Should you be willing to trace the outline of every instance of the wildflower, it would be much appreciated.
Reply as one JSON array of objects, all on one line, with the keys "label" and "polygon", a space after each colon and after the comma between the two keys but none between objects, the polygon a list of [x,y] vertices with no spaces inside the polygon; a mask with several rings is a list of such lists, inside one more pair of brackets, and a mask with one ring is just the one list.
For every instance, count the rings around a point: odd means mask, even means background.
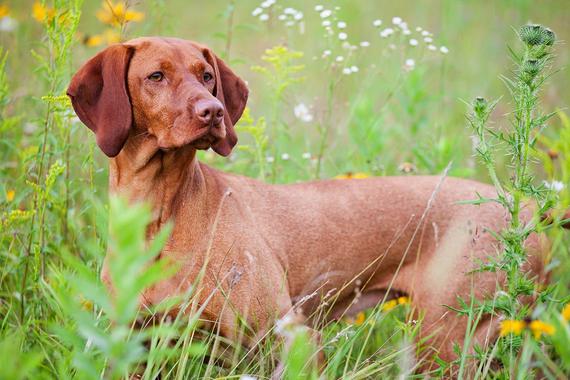
[{"label": "wildflower", "polygon": [[402,19],[399,17],[393,17],[392,19],[392,23],[395,25],[400,25],[402,23]]},{"label": "wildflower", "polygon": [[394,32],[395,31],[391,28],[387,28],[382,31],[381,30],[380,36],[384,38],[385,38],[393,34]]},{"label": "wildflower", "polygon": [[414,164],[409,162],[404,162],[398,166],[398,170],[404,173],[411,173],[416,171],[417,170]]},{"label": "wildflower", "polygon": [[344,73],[342,74],[349,75],[351,74],[351,72],[350,68],[346,67],[347,68],[343,68],[342,72]]},{"label": "wildflower", "polygon": [[304,122],[308,123],[312,121],[313,120],[313,116],[310,112],[308,107],[303,103],[300,103],[294,107],[294,113],[297,118]]},{"label": "wildflower", "polygon": [[397,302],[399,305],[406,304],[410,304],[410,298],[405,296],[404,296],[397,298]]},{"label": "wildflower", "polygon": [[342,56],[338,56],[334,59],[338,62],[342,62],[344,59],[344,57]]},{"label": "wildflower", "polygon": [[544,28],[543,31],[543,43],[548,46],[550,46],[554,44],[556,38],[555,34],[552,30],[548,28]]},{"label": "wildflower", "polygon": [[350,71],[353,73],[355,73],[359,71],[359,68],[358,67],[353,65],[353,66],[350,67]]},{"label": "wildflower", "polygon": [[429,46],[428,44],[428,50],[432,51],[436,51],[437,50],[436,46],[430,44]]},{"label": "wildflower", "polygon": [[85,298],[84,297],[83,295],[80,295],[80,304],[82,309],[88,311],[92,311],[94,306],[93,302],[92,301]]},{"label": "wildflower", "polygon": [[550,336],[554,334],[555,330],[554,326],[550,324],[540,320],[534,320],[530,322],[529,327],[533,334],[535,339],[539,339],[542,335],[542,334]]},{"label": "wildflower", "polygon": [[341,40],[346,40],[347,38],[347,34],[343,32],[342,32],[338,34],[338,38]]},{"label": "wildflower", "polygon": [[267,21],[269,19],[269,15],[267,14],[262,14],[259,16],[259,20],[262,21]]},{"label": "wildflower", "polygon": [[256,17],[260,15],[262,12],[263,14],[263,9],[259,7],[255,8],[252,12],[252,16]]},{"label": "wildflower", "polygon": [[48,22],[52,20],[55,15],[55,10],[52,8],[43,5],[39,2],[38,1],[33,4],[32,9],[32,15],[34,19],[41,23],[44,22]]},{"label": "wildflower", "polygon": [[286,20],[287,17],[284,13],[283,15],[279,15],[278,18],[281,22],[282,21]]},{"label": "wildflower", "polygon": [[356,316],[355,320],[354,321],[354,325],[359,326],[363,324],[366,318],[365,313],[363,312],[359,312]]},{"label": "wildflower", "polygon": [[501,322],[500,327],[500,336],[505,336],[509,334],[520,335],[526,327],[526,322],[521,320],[505,320]]},{"label": "wildflower", "polygon": [[405,29],[404,31],[403,29],[403,34],[406,35],[410,35],[411,33],[411,31],[407,29]]},{"label": "wildflower", "polygon": [[107,24],[113,26],[119,26],[131,21],[136,22],[141,21],[144,17],[144,13],[130,10],[121,2],[115,3],[109,0],[107,1],[103,1],[101,9],[96,12],[96,16],[102,23]]},{"label": "wildflower", "polygon": [[416,27],[416,29],[414,29],[418,32],[421,32],[422,30],[422,28],[420,27]]},{"label": "wildflower", "polygon": [[429,37],[425,37],[424,40],[424,42],[429,43],[433,42],[433,38]]},{"label": "wildflower", "polygon": [[570,303],[569,303],[564,306],[564,307],[561,314],[564,320],[569,321],[570,321]]},{"label": "wildflower", "polygon": [[330,15],[331,17],[332,11],[330,10],[324,10],[320,13],[320,17],[323,18],[328,18]]},{"label": "wildflower", "polygon": [[305,159],[311,159],[311,153],[307,152],[305,152],[302,154],[302,158]]},{"label": "wildflower", "polygon": [[322,22],[322,26],[327,27],[331,26],[331,21],[329,20],[325,20]]},{"label": "wildflower", "polygon": [[267,0],[263,2],[259,5],[263,8],[268,8],[275,4],[276,0]]},{"label": "wildflower", "polygon": [[281,159],[285,161],[286,161],[290,159],[290,155],[288,153],[284,153],[281,155]]},{"label": "wildflower", "polygon": [[430,32],[426,31],[428,30],[423,30],[425,31],[422,31],[421,35],[422,33],[422,37],[423,36],[425,37],[430,35]]},{"label": "wildflower", "polygon": [[245,374],[247,375],[241,375],[239,379],[240,380],[257,380],[257,377],[256,377],[249,375]]},{"label": "wildflower", "polygon": [[15,190],[11,189],[13,190],[8,190],[6,193],[6,198],[7,202],[12,202],[15,196]]},{"label": "wildflower", "polygon": [[288,7],[289,8],[285,8],[283,12],[285,13],[283,14],[288,14],[292,15],[296,14],[297,11],[295,9]]},{"label": "wildflower", "polygon": [[418,41],[415,39],[411,39],[410,38],[409,43],[412,46],[416,46],[418,45]]},{"label": "wildflower", "polygon": [[382,305],[382,311],[386,312],[390,311],[395,308],[398,304],[398,301],[395,299],[393,299],[386,302]]},{"label": "wildflower", "polygon": [[13,31],[16,27],[18,22],[14,19],[8,16],[5,16],[0,18],[0,31],[9,32]]},{"label": "wildflower", "polygon": [[359,172],[356,173],[348,172],[346,174],[338,175],[333,178],[338,179],[364,179],[369,177],[369,175],[365,173]]},{"label": "wildflower", "polygon": [[347,26],[345,22],[341,21],[340,20],[337,24],[337,26],[339,29],[343,29],[347,27],[345,26]]},{"label": "wildflower", "polygon": [[415,63],[414,59],[409,58],[405,60],[404,67],[407,71],[410,71],[414,69],[415,67]]},{"label": "wildflower", "polygon": [[368,47],[370,46],[370,42],[366,41],[361,41],[360,44],[361,47]]},{"label": "wildflower", "polygon": [[298,21],[302,20],[304,16],[302,12],[298,11],[300,12],[298,12],[294,15],[294,19],[297,21]]},{"label": "wildflower", "polygon": [[266,162],[269,163],[273,163],[275,160],[273,156],[267,156],[266,158]]},{"label": "wildflower", "polygon": [[562,191],[565,187],[564,183],[554,180],[551,182],[543,181],[544,186],[550,190],[558,192]]},{"label": "wildflower", "polygon": [[84,45],[88,46],[89,47],[94,47],[102,45],[104,43],[104,39],[103,35],[94,35],[92,36],[86,36],[83,41]]},{"label": "wildflower", "polygon": [[541,25],[535,24],[528,24],[521,27],[519,31],[519,36],[521,40],[525,43],[530,46],[534,46],[542,44],[543,40],[543,29]]},{"label": "wildflower", "polygon": [[3,18],[9,16],[10,12],[8,5],[2,4],[0,6],[0,18]]},{"label": "wildflower", "polygon": [[320,12],[325,9],[324,8],[322,5],[316,5],[314,9],[316,10],[314,11]]},{"label": "wildflower", "polygon": [[449,50],[446,46],[441,46],[440,48],[440,52],[444,54],[446,54],[450,51]]},{"label": "wildflower", "polygon": [[380,27],[382,25],[382,21],[379,19],[377,19],[373,21],[373,26],[376,27]]},{"label": "wildflower", "polygon": [[323,51],[323,57],[326,57],[331,55],[331,50],[327,50],[329,49]]}]

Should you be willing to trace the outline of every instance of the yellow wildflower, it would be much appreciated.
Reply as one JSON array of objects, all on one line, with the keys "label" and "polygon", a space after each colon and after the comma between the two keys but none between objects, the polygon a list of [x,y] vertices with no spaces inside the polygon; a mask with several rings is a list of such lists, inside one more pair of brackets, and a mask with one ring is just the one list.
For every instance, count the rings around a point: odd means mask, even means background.
[{"label": "yellow wildflower", "polygon": [[2,4],[0,4],[0,19],[5,17],[9,16],[10,12],[10,7],[9,9],[8,5]]},{"label": "yellow wildflower", "polygon": [[540,320],[532,320],[534,321],[530,322],[529,327],[533,334],[536,340],[540,338],[542,334],[549,335],[551,335],[550,336],[554,334],[555,330],[554,326],[548,323],[544,322]]},{"label": "yellow wildflower", "polygon": [[108,45],[121,42],[121,35],[115,30],[111,29],[107,29],[103,34],[105,40]]},{"label": "yellow wildflower", "polygon": [[409,304],[411,302],[409,298],[409,297],[404,296],[397,298],[397,301],[399,305],[404,304]]},{"label": "yellow wildflower", "polygon": [[370,176],[368,174],[360,172],[355,173],[349,172],[347,172],[347,173],[333,177],[336,179],[362,179],[367,178]]},{"label": "yellow wildflower", "polygon": [[357,326],[359,326],[363,324],[366,318],[365,313],[363,312],[361,312],[357,314],[354,323]]},{"label": "yellow wildflower", "polygon": [[526,322],[521,320],[505,320],[501,322],[500,329],[500,336],[505,336],[509,334],[521,335],[522,331],[526,328]]},{"label": "yellow wildflower", "polygon": [[86,36],[83,40],[84,45],[88,46],[89,47],[94,47],[102,45],[104,42],[104,38],[101,34],[97,34],[97,35],[90,36]]},{"label": "yellow wildflower", "polygon": [[386,302],[382,305],[382,310],[386,312],[387,312],[395,308],[398,304],[398,300],[397,299],[393,299]]},{"label": "yellow wildflower", "polygon": [[109,0],[105,0],[107,1],[103,1],[101,9],[96,12],[96,16],[102,23],[107,24],[113,26],[120,26],[128,22],[133,21],[135,22],[140,21],[144,18],[144,13],[130,10],[122,2],[114,3]]},{"label": "yellow wildflower", "polygon": [[33,4],[32,9],[32,15],[34,19],[41,23],[51,21],[55,15],[55,10],[52,8],[48,7],[44,5],[38,1],[37,1]]},{"label": "yellow wildflower", "polygon": [[91,300],[87,299],[82,295],[80,295],[80,302],[82,309],[88,311],[92,311],[94,306],[93,302]]},{"label": "yellow wildflower", "polygon": [[11,189],[6,192],[6,200],[9,202],[13,201],[15,196],[15,190]]},{"label": "yellow wildflower", "polygon": [[570,303],[569,303],[565,305],[562,311],[562,316],[566,321],[570,321]]}]

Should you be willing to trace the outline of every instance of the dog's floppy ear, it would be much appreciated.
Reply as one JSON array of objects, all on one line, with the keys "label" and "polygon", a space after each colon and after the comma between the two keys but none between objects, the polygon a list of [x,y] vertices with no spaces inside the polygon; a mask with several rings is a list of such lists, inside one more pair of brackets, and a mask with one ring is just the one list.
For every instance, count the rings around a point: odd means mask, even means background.
[{"label": "dog's floppy ear", "polygon": [[129,63],[134,52],[134,47],[118,44],[107,48],[85,63],[73,77],[67,91],[75,111],[80,120],[95,133],[98,146],[108,157],[113,157],[119,154],[128,136],[132,121],[132,112],[127,83],[127,75]]},{"label": "dog's floppy ear", "polygon": [[240,78],[228,67],[224,61],[219,58],[209,49],[205,47],[204,54],[207,60],[213,67],[215,71],[215,83],[214,95],[221,101],[225,108],[224,117],[224,123],[226,130],[226,137],[215,145],[213,147],[214,151],[223,156],[228,156],[237,142],[237,136],[234,127],[242,115],[246,105],[248,97],[248,89],[244,81]]}]

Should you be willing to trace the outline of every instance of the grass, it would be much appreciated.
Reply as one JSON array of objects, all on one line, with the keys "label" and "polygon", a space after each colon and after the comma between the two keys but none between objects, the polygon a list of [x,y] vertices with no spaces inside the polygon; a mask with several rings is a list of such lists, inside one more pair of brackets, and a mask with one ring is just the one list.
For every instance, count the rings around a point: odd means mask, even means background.
[{"label": "grass", "polygon": [[[486,263],[482,270],[508,270],[509,285],[492,300],[465,300],[462,310],[473,322],[489,311],[506,319],[500,341],[471,355],[467,349],[472,331],[466,331],[464,347],[456,347],[460,358],[454,363],[441,362],[433,377],[452,373],[459,377],[492,378],[565,378],[570,372],[570,309],[562,309],[570,298],[568,237],[559,227],[517,224],[518,203],[531,198],[557,216],[570,205],[570,121],[565,108],[570,102],[570,79],[563,71],[570,55],[565,42],[570,36],[563,0],[482,2],[431,1],[427,4],[337,1],[339,9],[325,5],[332,13],[323,19],[313,3],[278,3],[254,17],[252,13],[259,4],[252,1],[213,1],[206,4],[155,0],[120,8],[115,1],[54,0],[31,7],[33,2],[8,2],[0,14],[18,22],[14,30],[0,32],[3,49],[0,55],[0,216],[0,338],[1,378],[123,378],[135,370],[150,380],[160,373],[163,378],[269,378],[278,362],[285,363],[284,378],[317,378],[313,360],[320,350],[327,357],[326,377],[349,379],[403,378],[416,376],[417,359],[426,355],[414,342],[422,320],[412,320],[409,305],[386,302],[354,319],[324,325],[319,345],[315,345],[310,332],[285,322],[250,352],[202,328],[199,305],[194,302],[199,282],[179,302],[190,317],[160,318],[143,330],[131,323],[142,316],[135,306],[137,292],[169,274],[161,261],[149,266],[169,233],[166,229],[148,250],[142,244],[149,213],[144,206],[128,208],[120,199],[107,199],[107,161],[95,147],[93,135],[77,121],[64,94],[71,74],[83,61],[111,41],[149,34],[173,35],[205,42],[225,58],[249,84],[252,100],[238,127],[240,145],[230,159],[221,159],[208,152],[200,154],[202,162],[277,184],[338,176],[440,174],[449,167],[449,175],[469,177],[493,183],[505,195],[498,201],[515,217],[509,231],[495,231],[505,247],[504,261]],[[522,243],[530,231],[545,231],[552,241],[549,266],[551,285],[542,290],[518,270],[527,257]],[[518,41],[518,27],[531,20],[551,27],[558,37],[551,57],[534,73],[532,50]],[[122,284],[113,300],[98,279],[108,245],[118,252],[111,275]],[[277,19],[288,5],[303,11],[301,22],[289,11],[285,20]],[[538,299],[529,310],[517,301],[528,293]],[[401,16],[412,33],[406,36],[391,18]],[[480,96],[503,99],[496,103],[482,100],[460,102]],[[107,6],[105,24],[94,16]],[[160,311],[171,310],[175,301],[158,306]],[[328,36],[324,20],[330,20],[334,33]],[[259,20],[262,13],[271,15],[268,21]],[[373,26],[374,19],[382,19],[382,26]],[[358,48],[347,50],[344,40]],[[516,56],[507,55],[509,45]],[[470,134],[478,136],[474,146]]]}]

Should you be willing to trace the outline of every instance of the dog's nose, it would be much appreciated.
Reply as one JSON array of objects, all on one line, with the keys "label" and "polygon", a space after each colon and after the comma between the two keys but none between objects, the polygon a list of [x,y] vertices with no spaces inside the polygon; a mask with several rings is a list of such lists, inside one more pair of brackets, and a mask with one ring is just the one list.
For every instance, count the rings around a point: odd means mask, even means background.
[{"label": "dog's nose", "polygon": [[197,102],[195,106],[195,113],[198,119],[206,124],[215,126],[220,124],[223,118],[224,114],[223,108],[220,102],[216,99],[209,100],[202,100]]}]

